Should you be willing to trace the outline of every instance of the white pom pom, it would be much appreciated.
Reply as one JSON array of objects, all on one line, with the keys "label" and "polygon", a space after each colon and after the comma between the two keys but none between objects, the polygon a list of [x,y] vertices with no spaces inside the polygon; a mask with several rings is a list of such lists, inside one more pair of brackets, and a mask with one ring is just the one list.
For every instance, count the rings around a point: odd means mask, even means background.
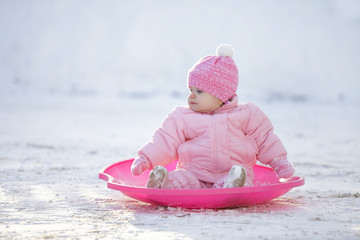
[{"label": "white pom pom", "polygon": [[216,55],[218,56],[229,57],[233,57],[234,53],[234,50],[232,46],[228,44],[222,44],[218,46],[216,50]]}]

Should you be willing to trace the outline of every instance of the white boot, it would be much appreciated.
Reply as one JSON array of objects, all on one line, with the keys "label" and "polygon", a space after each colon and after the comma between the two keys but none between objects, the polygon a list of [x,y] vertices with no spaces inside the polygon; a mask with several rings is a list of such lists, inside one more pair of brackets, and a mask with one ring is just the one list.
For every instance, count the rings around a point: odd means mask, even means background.
[{"label": "white boot", "polygon": [[168,182],[168,173],[167,169],[161,166],[156,166],[150,173],[149,178],[146,184],[146,187],[149,188],[167,188]]},{"label": "white boot", "polygon": [[223,188],[233,188],[240,187],[244,186],[246,179],[246,173],[244,169],[239,165],[234,165],[229,172],[224,182]]}]

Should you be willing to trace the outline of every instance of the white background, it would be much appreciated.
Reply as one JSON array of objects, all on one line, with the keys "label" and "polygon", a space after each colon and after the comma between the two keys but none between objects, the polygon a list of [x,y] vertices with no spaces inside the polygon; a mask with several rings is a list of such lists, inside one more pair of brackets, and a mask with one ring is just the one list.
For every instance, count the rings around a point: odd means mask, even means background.
[{"label": "white background", "polygon": [[[1,0],[0,8],[0,237],[6,239],[52,238],[167,239],[228,239],[253,237],[259,239],[358,239],[360,232],[359,162],[360,152],[360,1],[138,1],[38,1],[11,1]],[[296,169],[296,175],[306,177],[306,184],[271,202],[258,206],[221,210],[193,210],[165,208],[138,202],[106,188],[105,182],[98,180],[98,172],[103,166],[135,156],[138,149],[149,140],[168,112],[176,105],[186,104],[187,87],[186,83],[187,71],[203,56],[214,53],[220,42],[233,44],[240,75],[238,94],[241,101],[251,101],[260,106],[270,118],[289,153],[289,159]]]}]

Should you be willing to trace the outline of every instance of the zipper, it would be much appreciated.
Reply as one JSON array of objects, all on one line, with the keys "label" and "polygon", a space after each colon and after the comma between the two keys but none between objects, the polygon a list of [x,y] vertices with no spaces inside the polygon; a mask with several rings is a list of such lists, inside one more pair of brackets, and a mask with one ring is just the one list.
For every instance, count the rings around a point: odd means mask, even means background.
[{"label": "zipper", "polygon": [[214,115],[211,115],[212,121],[213,140],[213,179],[214,177],[213,181],[215,181],[216,176],[217,160],[216,162],[217,158],[217,151],[216,136],[216,132]]}]

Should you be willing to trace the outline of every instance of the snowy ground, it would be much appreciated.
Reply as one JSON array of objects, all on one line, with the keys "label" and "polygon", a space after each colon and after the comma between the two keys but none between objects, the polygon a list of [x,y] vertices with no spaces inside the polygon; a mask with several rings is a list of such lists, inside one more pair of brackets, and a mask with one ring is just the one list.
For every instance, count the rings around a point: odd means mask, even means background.
[{"label": "snowy ground", "polygon": [[[1,0],[0,6],[0,239],[62,238],[67,239],[202,239],[327,239],[360,239],[360,40],[360,2],[355,0],[310,1],[292,0],[221,1],[113,0],[57,0],[47,1]],[[219,43],[231,43],[235,49],[235,60],[239,68],[240,80],[238,93],[240,101],[252,101],[261,107],[270,118],[289,153],[289,159],[296,167],[296,175],[306,177],[305,186],[294,189],[282,197],[260,206],[221,210],[188,210],[153,206],[130,199],[115,191],[106,188],[106,183],[98,178],[98,172],[103,166],[125,159],[134,157],[138,148],[148,141],[167,113],[176,105],[184,105],[186,98],[186,74],[190,67],[203,56],[213,53]]]},{"label": "snowy ground", "polygon": [[105,165],[134,156],[138,147],[150,138],[153,131],[161,122],[166,113],[176,104],[183,104],[185,99],[157,97],[149,99],[104,98],[88,97],[19,97],[9,96],[0,98],[0,239],[58,238],[129,239],[229,239],[254,237],[260,239],[360,239],[360,175],[359,171],[360,143],[360,111],[358,106],[338,104],[319,104],[280,102],[267,103],[263,102],[259,104],[273,121],[279,135],[283,140],[289,152],[289,159],[294,163],[297,175],[306,177],[306,184],[269,203],[258,206],[221,210],[192,210],[158,207],[135,201],[116,191],[106,188],[106,183],[98,179],[98,171]]}]

